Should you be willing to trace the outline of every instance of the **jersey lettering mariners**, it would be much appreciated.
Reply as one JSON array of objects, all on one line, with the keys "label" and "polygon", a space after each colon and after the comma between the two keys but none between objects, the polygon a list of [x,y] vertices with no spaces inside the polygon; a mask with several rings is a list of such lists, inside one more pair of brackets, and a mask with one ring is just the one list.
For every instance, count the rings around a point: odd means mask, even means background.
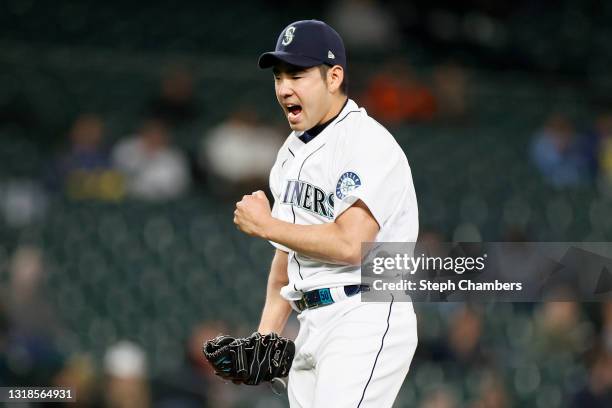
[{"label": "jersey lettering mariners", "polygon": [[[340,113],[321,133],[307,143],[299,139],[301,132],[292,132],[280,150],[270,175],[270,186],[274,197],[273,216],[286,222],[304,225],[311,225],[332,222],[359,199],[367,205],[380,227],[375,241],[404,242],[415,242],[418,234],[418,210],[411,172],[406,156],[391,134],[350,99]],[[270,242],[277,248],[289,253],[288,277],[290,283],[280,291],[284,297],[291,300],[300,298],[302,291],[360,283],[360,266],[338,265],[315,259],[293,251],[276,243]]]}]

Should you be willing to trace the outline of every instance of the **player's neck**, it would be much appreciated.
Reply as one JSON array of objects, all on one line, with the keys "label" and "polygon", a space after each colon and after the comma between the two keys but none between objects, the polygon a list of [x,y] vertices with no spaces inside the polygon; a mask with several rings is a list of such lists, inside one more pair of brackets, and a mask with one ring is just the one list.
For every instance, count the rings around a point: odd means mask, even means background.
[{"label": "player's neck", "polygon": [[345,95],[340,95],[339,97],[335,98],[329,111],[319,123],[317,126],[328,123],[338,116],[348,101],[348,97]]},{"label": "player's neck", "polygon": [[345,98],[339,108],[335,108],[330,110],[330,112],[335,112],[334,116],[326,115],[327,120],[323,120],[312,128],[305,131],[303,137],[299,137],[306,143],[311,140],[320,133],[332,122],[336,119],[348,101],[348,97],[343,97]]}]

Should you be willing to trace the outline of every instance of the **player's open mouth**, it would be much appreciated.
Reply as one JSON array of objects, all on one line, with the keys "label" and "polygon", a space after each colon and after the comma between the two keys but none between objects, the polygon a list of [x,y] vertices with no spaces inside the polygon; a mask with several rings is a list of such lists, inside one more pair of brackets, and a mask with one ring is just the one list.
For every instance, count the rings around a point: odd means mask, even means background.
[{"label": "player's open mouth", "polygon": [[299,105],[288,105],[287,107],[289,120],[293,122],[298,120],[299,116],[300,115],[302,111],[302,107]]}]

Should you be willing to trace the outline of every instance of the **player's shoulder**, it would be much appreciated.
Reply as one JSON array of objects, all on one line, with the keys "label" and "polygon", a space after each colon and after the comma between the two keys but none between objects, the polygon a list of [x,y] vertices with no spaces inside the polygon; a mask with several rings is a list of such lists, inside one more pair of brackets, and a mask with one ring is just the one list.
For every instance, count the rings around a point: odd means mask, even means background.
[{"label": "player's shoulder", "polygon": [[341,114],[335,124],[340,144],[346,146],[365,147],[375,149],[401,149],[392,134],[381,124],[369,115],[364,107],[359,107],[354,101],[349,100],[346,108]]}]

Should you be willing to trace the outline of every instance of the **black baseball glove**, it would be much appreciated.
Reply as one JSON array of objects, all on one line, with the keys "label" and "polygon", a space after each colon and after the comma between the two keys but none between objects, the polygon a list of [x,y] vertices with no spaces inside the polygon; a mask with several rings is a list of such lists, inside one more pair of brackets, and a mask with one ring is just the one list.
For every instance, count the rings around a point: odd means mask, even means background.
[{"label": "black baseball glove", "polygon": [[264,381],[270,381],[274,378],[288,376],[295,352],[295,344],[289,339],[279,336],[275,333],[265,335],[255,332],[250,337],[238,338],[222,335],[206,342],[203,347],[203,353],[214,369],[216,374],[225,379],[230,380],[237,384],[257,385]]}]

